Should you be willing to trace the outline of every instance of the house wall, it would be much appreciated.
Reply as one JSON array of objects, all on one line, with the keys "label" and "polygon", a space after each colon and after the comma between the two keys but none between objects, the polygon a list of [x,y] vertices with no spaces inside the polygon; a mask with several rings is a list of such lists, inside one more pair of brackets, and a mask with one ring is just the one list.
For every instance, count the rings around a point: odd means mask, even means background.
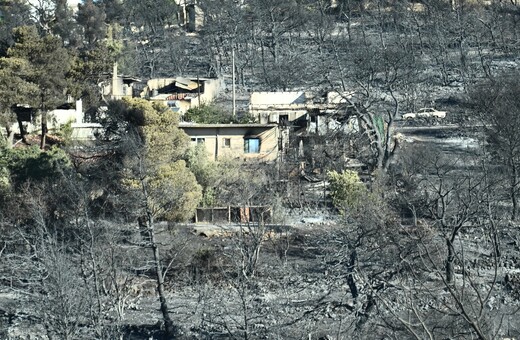
[{"label": "house wall", "polygon": [[[218,95],[223,88],[224,88],[224,84],[222,79],[204,79],[205,83],[204,88],[204,92],[201,97],[201,104],[208,103],[212,102]],[[198,105],[198,100],[196,99],[192,101],[192,107],[197,107]]]},{"label": "house wall", "polygon": [[85,141],[86,140],[95,140],[97,133],[103,130],[102,125],[97,123],[74,123],[71,125],[72,129],[72,139],[77,140]]},{"label": "house wall", "polygon": [[[207,128],[203,127],[180,127],[192,138],[204,138],[204,144],[209,155],[215,160],[229,158],[239,158],[245,160],[274,161],[278,158],[278,139],[279,135],[277,127],[211,127]],[[259,153],[245,153],[245,140],[248,136],[260,139],[260,148]],[[229,139],[229,146],[226,146],[226,139]],[[197,144],[197,141],[192,141],[193,145]]]},{"label": "house wall", "polygon": [[145,89],[145,93],[142,94],[142,96],[147,96],[145,97],[151,96],[151,91],[167,86],[175,82],[175,78],[154,78],[156,79],[151,79],[147,81],[147,86]]},{"label": "house wall", "polygon": [[110,84],[106,83],[102,86],[102,92],[104,96],[110,96],[111,99],[116,100],[121,99],[125,97],[133,97],[133,85],[125,84],[123,76],[118,75],[118,64],[114,62],[112,76],[112,80]]},{"label": "house wall", "polygon": [[299,104],[305,104],[306,100],[305,92],[253,92],[251,95],[250,102],[253,107],[265,105],[276,105]]},{"label": "house wall", "polygon": [[[181,115],[187,112],[190,108],[195,107],[197,107],[192,105],[194,99],[197,103],[198,105],[198,100],[196,99],[185,98],[187,99],[180,100],[176,100],[179,108],[179,111],[178,111]],[[166,106],[168,106],[169,101],[162,98],[150,98],[150,101],[155,102],[161,103]]]},{"label": "house wall", "polygon": [[268,111],[253,111],[251,114],[256,121],[261,124],[268,124],[279,123],[280,115],[287,115],[290,122],[294,121],[306,115],[308,111],[304,110],[296,110],[292,111],[278,110],[270,110]]},{"label": "house wall", "polygon": [[[82,100],[80,99],[76,101],[76,109],[58,109],[47,112],[47,125],[49,130],[55,130],[61,128],[61,126],[70,122],[73,123],[83,123],[84,115],[82,105]],[[33,133],[41,130],[41,113],[31,122],[26,122],[22,123],[26,126],[26,132]],[[17,122],[12,124],[11,129],[13,131],[19,132],[19,127]]]},{"label": "house wall", "polygon": [[303,92],[254,92],[251,94],[249,110],[250,114],[258,123],[263,124],[279,123],[279,119],[280,115],[288,115],[288,121],[294,121],[306,115],[307,113],[307,95]]}]

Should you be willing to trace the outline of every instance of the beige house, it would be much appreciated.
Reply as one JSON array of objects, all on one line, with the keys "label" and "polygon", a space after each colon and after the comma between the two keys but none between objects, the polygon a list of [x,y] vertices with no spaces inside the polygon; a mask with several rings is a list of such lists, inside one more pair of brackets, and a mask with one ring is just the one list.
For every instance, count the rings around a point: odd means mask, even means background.
[{"label": "beige house", "polygon": [[279,152],[279,141],[280,135],[279,130],[276,124],[206,124],[180,123],[179,127],[185,131],[191,139],[192,145],[203,144],[211,157],[216,160],[228,158],[236,158],[244,160],[251,160],[268,162],[277,160]]}]

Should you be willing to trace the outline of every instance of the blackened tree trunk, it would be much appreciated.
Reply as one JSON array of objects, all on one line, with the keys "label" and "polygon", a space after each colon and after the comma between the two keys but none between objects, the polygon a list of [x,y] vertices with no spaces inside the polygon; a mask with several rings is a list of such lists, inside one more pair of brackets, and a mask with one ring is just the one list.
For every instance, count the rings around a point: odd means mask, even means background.
[{"label": "blackened tree trunk", "polygon": [[348,284],[353,299],[356,300],[359,295],[359,294],[356,283],[354,277],[354,271],[355,265],[357,258],[357,253],[356,249],[353,249],[350,254],[347,270],[348,274],[347,275],[347,286]]},{"label": "blackened tree trunk", "polygon": [[41,121],[41,132],[40,149],[44,150],[46,143],[46,135],[48,131],[47,120],[47,113],[44,109],[42,112]]},{"label": "blackened tree trunk", "polygon": [[21,137],[23,142],[26,143],[27,143],[26,137],[26,133],[25,129],[23,125],[23,121],[21,119],[18,115],[17,120],[20,132]]},{"label": "blackened tree trunk", "polygon": [[156,272],[157,286],[157,290],[159,295],[160,305],[160,309],[163,316],[165,327],[166,334],[169,339],[173,339],[175,336],[175,332],[174,325],[169,313],[169,309],[165,295],[164,288],[164,280],[159,250],[156,240],[155,235],[155,231],[153,218],[152,214],[148,213],[147,216],[147,221],[150,238],[150,241],[153,252],[154,262]]},{"label": "blackened tree trunk", "polygon": [[[148,203],[145,204],[146,215],[145,219],[149,237],[149,244],[153,251],[154,263],[156,273],[157,289],[159,295],[160,307],[164,322],[166,335],[169,339],[173,339],[175,336],[175,331],[172,319],[171,319],[164,289],[164,279],[158,245],[156,241],[155,232],[154,216]],[[145,178],[141,178],[141,184],[143,193],[145,198],[145,202],[148,202],[149,193],[147,184]]]},{"label": "blackened tree trunk", "polygon": [[14,132],[11,128],[10,126],[6,126],[6,136],[7,147],[10,148],[13,146],[14,136]]},{"label": "blackened tree trunk", "polygon": [[511,170],[512,172],[510,180],[511,181],[510,186],[510,192],[512,204],[512,209],[511,218],[514,222],[517,219],[518,215],[518,199],[517,195],[518,177],[518,171],[515,163],[512,160],[511,164],[512,162]]},{"label": "blackened tree trunk", "polygon": [[454,266],[455,252],[453,242],[454,237],[452,234],[452,237],[450,237],[446,238],[447,251],[447,255],[445,267],[446,280],[449,285],[453,284],[454,280]]}]

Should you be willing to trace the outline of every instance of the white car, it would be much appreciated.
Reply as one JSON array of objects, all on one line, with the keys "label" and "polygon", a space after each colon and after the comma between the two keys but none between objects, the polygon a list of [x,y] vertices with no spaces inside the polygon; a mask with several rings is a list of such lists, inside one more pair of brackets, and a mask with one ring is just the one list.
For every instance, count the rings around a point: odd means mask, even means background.
[{"label": "white car", "polygon": [[418,118],[429,118],[431,117],[441,119],[446,117],[446,111],[439,111],[433,108],[421,108],[423,109],[419,109],[416,113],[407,113],[402,115],[402,119],[408,120]]}]

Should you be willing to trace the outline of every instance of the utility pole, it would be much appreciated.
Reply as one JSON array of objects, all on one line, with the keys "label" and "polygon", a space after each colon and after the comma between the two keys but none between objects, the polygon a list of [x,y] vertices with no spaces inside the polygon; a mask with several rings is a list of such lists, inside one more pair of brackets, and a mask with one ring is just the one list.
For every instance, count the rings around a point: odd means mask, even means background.
[{"label": "utility pole", "polygon": [[44,100],[46,98],[45,94],[45,90],[43,90],[40,94],[41,98],[41,102],[40,106],[41,112],[41,132],[40,149],[43,150],[45,149],[46,139],[46,135],[48,131],[47,122],[47,112],[45,107]]},{"label": "utility pole", "polygon": [[201,97],[200,82],[199,75],[197,75],[197,82],[198,88],[197,86],[198,92],[198,105],[200,108],[201,104]]},{"label": "utility pole", "polygon": [[234,119],[236,116],[236,99],[235,72],[235,50],[233,45],[232,50],[232,98],[233,111],[232,113]]}]

